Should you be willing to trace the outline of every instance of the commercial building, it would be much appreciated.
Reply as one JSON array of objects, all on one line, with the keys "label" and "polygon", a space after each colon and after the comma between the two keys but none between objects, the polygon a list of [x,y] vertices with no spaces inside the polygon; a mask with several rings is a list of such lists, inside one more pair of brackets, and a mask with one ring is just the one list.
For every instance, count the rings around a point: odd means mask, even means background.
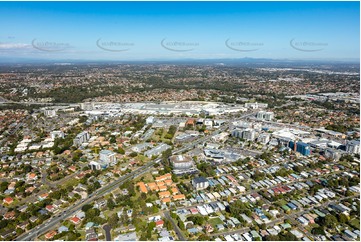
[{"label": "commercial building", "polygon": [[237,138],[241,138],[242,132],[242,130],[238,129],[236,129],[232,131],[231,134],[232,136]]},{"label": "commercial building", "polygon": [[360,141],[354,140],[350,141],[348,141],[346,145],[346,152],[349,153],[355,154],[360,153]]},{"label": "commercial building", "polygon": [[94,109],[94,104],[91,102],[84,102],[86,103],[82,103],[81,102],[80,107],[82,110],[90,111]]},{"label": "commercial building", "polygon": [[192,135],[187,133],[181,133],[183,134],[178,134],[180,135],[176,136],[174,142],[177,143],[181,143],[190,142],[195,139],[196,139],[197,136]]},{"label": "commercial building", "polygon": [[290,141],[289,143],[289,147],[295,151],[296,151],[302,154],[303,155],[307,156],[311,154],[310,150],[310,146],[308,144],[301,142],[296,142],[296,145],[294,141]]},{"label": "commercial building", "polygon": [[162,152],[166,151],[166,150],[171,148],[172,147],[166,144],[162,143],[163,144],[160,144],[152,149],[145,152],[144,155],[148,157],[149,158],[151,158],[153,156],[157,156],[161,154]]},{"label": "commercial building", "polygon": [[148,125],[149,124],[153,124],[154,122],[154,117],[153,116],[149,116],[146,120],[146,124]]},{"label": "commercial building", "polygon": [[192,167],[193,167],[193,161],[191,157],[187,155],[174,155],[169,158],[169,159],[171,163],[172,164],[174,169],[188,169]]},{"label": "commercial building", "polygon": [[274,117],[274,113],[273,112],[259,111],[256,115],[257,119],[269,121],[272,121]]},{"label": "commercial building", "polygon": [[255,130],[248,128],[244,129],[236,129],[231,132],[232,137],[241,138],[245,140],[249,140],[253,141],[255,138]]},{"label": "commercial building", "polygon": [[48,117],[55,117],[56,115],[56,110],[49,110],[45,109],[44,111],[44,115]]},{"label": "commercial building", "polygon": [[225,155],[224,152],[216,149],[210,149],[206,148],[208,149],[204,149],[204,154],[206,157],[206,159],[212,161],[217,162],[221,162],[225,159]]},{"label": "commercial building", "polygon": [[246,108],[258,109],[259,108],[267,108],[268,106],[268,104],[266,103],[260,103],[256,102],[254,103],[246,103],[244,104]]},{"label": "commercial building", "polygon": [[147,149],[152,146],[150,143],[141,143],[139,144],[138,144],[132,147],[131,149],[133,152],[137,152],[137,153],[145,151]]},{"label": "commercial building", "polygon": [[261,133],[257,139],[257,141],[263,144],[267,144],[270,140],[270,135],[267,133],[263,133],[262,135]]},{"label": "commercial building", "polygon": [[252,129],[246,129],[242,131],[241,138],[245,140],[249,140],[253,141],[255,138],[255,131]]},{"label": "commercial building", "polygon": [[339,160],[341,156],[341,152],[338,150],[333,149],[329,148],[328,148],[326,149],[325,149],[324,153],[325,157],[333,160]]}]

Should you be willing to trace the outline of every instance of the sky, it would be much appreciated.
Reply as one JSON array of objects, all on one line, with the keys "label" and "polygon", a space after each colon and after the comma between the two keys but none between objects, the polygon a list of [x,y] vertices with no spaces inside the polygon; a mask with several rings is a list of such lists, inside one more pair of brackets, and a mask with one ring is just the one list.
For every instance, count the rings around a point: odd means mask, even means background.
[{"label": "sky", "polygon": [[0,59],[19,59],[24,58],[62,60],[167,60],[188,59],[255,58],[315,60],[360,60],[360,2],[354,2],[0,2]]}]

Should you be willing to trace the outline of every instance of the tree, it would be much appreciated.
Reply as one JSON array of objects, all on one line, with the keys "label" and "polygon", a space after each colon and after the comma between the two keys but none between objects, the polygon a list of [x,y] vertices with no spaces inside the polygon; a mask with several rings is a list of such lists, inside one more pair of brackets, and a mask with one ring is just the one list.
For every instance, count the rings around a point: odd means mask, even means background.
[{"label": "tree", "polygon": [[176,213],[171,212],[170,214],[173,219],[177,219],[178,217]]},{"label": "tree", "polygon": [[280,235],[280,240],[285,241],[296,241],[298,240],[296,236],[293,234],[289,232],[284,233],[286,234],[280,234],[279,237]]},{"label": "tree", "polygon": [[185,226],[183,222],[180,220],[178,221],[178,225],[181,230],[185,230]]},{"label": "tree", "polygon": [[87,212],[85,212],[86,218],[90,220],[93,220],[94,218],[99,216],[100,214],[100,213],[99,209],[95,208],[90,208],[92,209],[87,210]]},{"label": "tree", "polygon": [[337,223],[338,225],[338,221],[337,219],[334,215],[330,214],[326,215],[324,222],[325,225],[330,228],[336,227]]},{"label": "tree", "polygon": [[0,188],[0,192],[3,193],[8,187],[9,183],[6,181],[5,181],[1,183]]},{"label": "tree", "polygon": [[114,201],[112,200],[114,199],[109,198],[107,201],[107,206],[109,210],[110,208],[110,210],[114,209],[115,205]]},{"label": "tree", "polygon": [[205,234],[201,234],[198,238],[199,241],[210,241],[211,240],[210,237]]},{"label": "tree", "polygon": [[266,241],[279,241],[280,239],[278,235],[269,235],[264,238]]},{"label": "tree", "polygon": [[84,212],[86,212],[93,207],[91,204],[86,204],[82,206],[81,210]]},{"label": "tree", "polygon": [[60,191],[55,191],[48,196],[52,199],[59,200],[60,199],[62,195]]},{"label": "tree", "polygon": [[121,147],[120,147],[114,151],[118,152],[117,153],[121,154],[125,154],[125,150]]},{"label": "tree", "polygon": [[116,143],[116,137],[113,135],[111,135],[109,141],[109,142],[113,144]]},{"label": "tree", "polygon": [[8,220],[0,220],[0,229],[6,228],[8,225]]},{"label": "tree", "polygon": [[194,224],[198,225],[202,225],[204,222],[204,217],[199,215],[195,215],[188,217],[188,220],[193,222]]},{"label": "tree", "polygon": [[312,234],[315,235],[325,235],[325,229],[322,227],[315,227],[317,228],[313,228],[311,231]]},{"label": "tree", "polygon": [[130,157],[134,157],[133,158],[137,156],[139,154],[137,152],[133,152],[129,154]]},{"label": "tree", "polygon": [[108,224],[113,228],[117,227],[119,221],[119,217],[118,217],[117,213],[115,213],[111,215],[108,220]]},{"label": "tree", "polygon": [[338,215],[338,221],[343,224],[347,223],[349,219],[348,216],[342,213]]},{"label": "tree", "polygon": [[172,231],[172,225],[170,221],[166,219],[164,219],[164,222],[166,229],[170,231],[171,229]]},{"label": "tree", "polygon": [[178,175],[172,174],[172,178],[173,182],[177,183],[179,180],[177,176]]},{"label": "tree", "polygon": [[80,237],[80,233],[79,236],[78,235],[78,233],[73,233],[75,232],[71,231],[67,233],[67,240],[71,241],[75,241],[79,238],[78,237]]}]

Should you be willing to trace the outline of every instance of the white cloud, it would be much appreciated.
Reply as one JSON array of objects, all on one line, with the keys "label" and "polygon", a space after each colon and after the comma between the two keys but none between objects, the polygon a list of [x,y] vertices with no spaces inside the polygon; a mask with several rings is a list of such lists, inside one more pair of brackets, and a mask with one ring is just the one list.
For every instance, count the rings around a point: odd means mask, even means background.
[{"label": "white cloud", "polygon": [[30,44],[18,43],[4,43],[0,42],[0,49],[10,50],[11,49],[26,49],[31,47],[31,45]]}]

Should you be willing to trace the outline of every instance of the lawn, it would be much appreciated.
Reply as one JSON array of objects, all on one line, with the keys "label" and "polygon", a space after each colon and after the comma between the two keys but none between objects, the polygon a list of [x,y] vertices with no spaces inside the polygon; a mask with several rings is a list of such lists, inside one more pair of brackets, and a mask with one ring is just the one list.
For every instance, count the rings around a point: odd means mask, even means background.
[{"label": "lawn", "polygon": [[222,220],[219,218],[213,218],[208,221],[212,226],[213,227],[214,227],[218,224],[223,224]]},{"label": "lawn", "polygon": [[283,199],[280,200],[276,202],[279,206],[287,205],[286,204],[288,203]]},{"label": "lawn", "polygon": [[138,155],[136,158],[141,161],[144,162],[145,162],[149,161],[149,158],[143,155],[139,154]]},{"label": "lawn", "polygon": [[62,185],[63,188],[65,188],[70,185],[72,186],[76,186],[79,182],[80,181],[75,178],[72,178],[70,179],[63,184]]},{"label": "lawn", "polygon": [[360,227],[360,220],[355,218],[356,219],[351,219],[349,222],[349,224],[353,227],[358,229],[359,231]]},{"label": "lawn", "polygon": [[149,173],[146,173],[141,177],[135,180],[137,181],[137,182],[141,180],[143,177],[143,180],[145,183],[154,182],[153,176],[148,172]]}]

